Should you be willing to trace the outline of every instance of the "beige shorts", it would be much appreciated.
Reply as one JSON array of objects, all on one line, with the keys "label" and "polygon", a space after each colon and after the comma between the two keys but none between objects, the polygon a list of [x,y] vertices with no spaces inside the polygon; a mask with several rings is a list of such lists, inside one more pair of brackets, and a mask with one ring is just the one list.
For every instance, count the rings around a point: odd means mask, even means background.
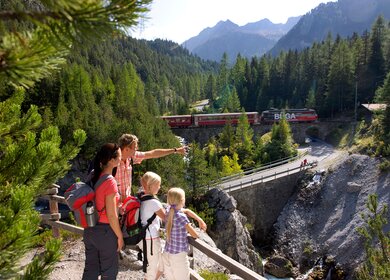
[{"label": "beige shorts", "polygon": [[164,276],[169,280],[189,280],[190,278],[190,274],[189,263],[188,259],[187,252],[183,252],[181,253],[175,254],[163,253],[162,256],[164,267]]},{"label": "beige shorts", "polygon": [[[147,271],[145,275],[145,279],[148,280],[155,280],[158,273],[160,270],[160,275],[163,270],[162,255],[161,241],[160,238],[157,238],[153,239],[153,255],[151,255],[151,240],[149,239],[146,240],[147,248],[147,256],[148,262]],[[140,248],[143,249],[142,242],[140,242],[139,245]]]}]

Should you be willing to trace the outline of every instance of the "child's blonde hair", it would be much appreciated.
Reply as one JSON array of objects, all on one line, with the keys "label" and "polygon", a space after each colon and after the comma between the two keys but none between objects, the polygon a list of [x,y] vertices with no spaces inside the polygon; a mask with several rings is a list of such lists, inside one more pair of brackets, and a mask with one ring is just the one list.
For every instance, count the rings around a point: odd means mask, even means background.
[{"label": "child's blonde hair", "polygon": [[171,235],[171,232],[173,224],[173,220],[174,214],[177,209],[178,205],[182,204],[182,203],[185,198],[185,193],[183,189],[179,188],[172,188],[168,191],[167,196],[167,203],[171,206],[170,209],[167,220],[166,228],[167,240],[169,240]]},{"label": "child's blonde hair", "polygon": [[141,178],[141,184],[146,192],[146,187],[149,192],[151,186],[157,183],[160,184],[161,184],[161,177],[157,174],[153,172],[149,171],[148,170]]}]

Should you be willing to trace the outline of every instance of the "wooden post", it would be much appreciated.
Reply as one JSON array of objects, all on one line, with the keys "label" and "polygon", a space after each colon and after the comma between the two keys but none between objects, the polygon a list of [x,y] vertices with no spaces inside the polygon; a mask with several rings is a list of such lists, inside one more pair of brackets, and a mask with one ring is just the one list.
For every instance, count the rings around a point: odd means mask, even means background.
[{"label": "wooden post", "polygon": [[189,256],[189,264],[191,269],[194,269],[194,259],[193,250],[193,246],[191,245],[189,245],[188,258]]},{"label": "wooden post", "polygon": [[[57,194],[58,192],[58,188],[54,187],[48,191],[49,201],[49,205],[51,217],[52,222],[53,221],[59,221],[60,219],[60,215],[59,211],[58,204],[57,200],[52,199],[52,196]],[[52,226],[53,237],[58,238],[60,237],[60,232],[58,227],[54,226]]]}]

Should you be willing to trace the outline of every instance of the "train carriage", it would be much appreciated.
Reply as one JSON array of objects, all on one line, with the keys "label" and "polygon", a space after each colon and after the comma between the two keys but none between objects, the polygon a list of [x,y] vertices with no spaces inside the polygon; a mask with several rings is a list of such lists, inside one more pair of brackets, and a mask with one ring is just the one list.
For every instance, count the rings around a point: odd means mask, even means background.
[{"label": "train carriage", "polygon": [[171,116],[161,116],[160,118],[166,121],[171,128],[183,128],[191,126],[193,121],[192,119],[192,115],[175,115]]},{"label": "train carriage", "polygon": [[[194,123],[194,126],[213,126],[226,125],[229,121],[232,125],[236,125],[242,113],[215,113],[213,114],[195,114],[193,119]],[[257,124],[259,119],[258,114],[258,112],[247,112],[244,114],[246,114],[248,118],[248,122],[251,124]]]}]

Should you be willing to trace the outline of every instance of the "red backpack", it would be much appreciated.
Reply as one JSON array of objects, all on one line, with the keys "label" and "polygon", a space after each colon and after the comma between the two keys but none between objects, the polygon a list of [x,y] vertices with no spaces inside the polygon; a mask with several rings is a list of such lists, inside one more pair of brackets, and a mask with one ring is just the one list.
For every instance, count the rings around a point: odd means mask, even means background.
[{"label": "red backpack", "polygon": [[[145,273],[148,263],[147,257],[146,238],[146,232],[153,221],[156,217],[155,213],[147,220],[147,224],[143,226],[141,222],[141,212],[140,208],[142,202],[147,200],[156,199],[153,195],[145,195],[139,194],[136,196],[130,196],[125,199],[122,204],[121,209],[123,214],[120,218],[120,225],[122,230],[124,242],[127,245],[137,245],[141,241],[143,241],[143,251],[139,250],[138,259],[142,261],[142,252],[143,254],[143,270]],[[153,251],[151,247],[151,255],[153,255]]]},{"label": "red backpack", "polygon": [[146,231],[150,225],[156,217],[155,212],[147,221],[147,225],[142,226],[141,219],[140,207],[142,202],[152,199],[157,199],[151,195],[145,195],[141,196],[141,195],[127,197],[123,202],[121,208],[123,213],[120,220],[124,241],[126,245],[136,245],[146,236]]}]

